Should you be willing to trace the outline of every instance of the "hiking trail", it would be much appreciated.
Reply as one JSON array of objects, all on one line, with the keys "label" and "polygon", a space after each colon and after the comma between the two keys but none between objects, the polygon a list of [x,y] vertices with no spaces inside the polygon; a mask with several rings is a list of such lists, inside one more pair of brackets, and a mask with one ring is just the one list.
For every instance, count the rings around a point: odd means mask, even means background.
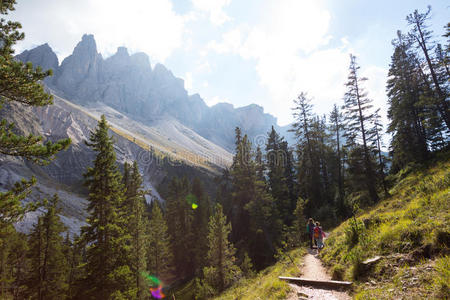
[{"label": "hiking trail", "polygon": [[[316,288],[309,287],[305,286],[299,286],[290,282],[289,284],[293,292],[288,296],[287,300],[309,299],[318,300],[347,300],[352,299],[346,292],[335,290]],[[301,270],[302,274],[301,277],[310,279],[321,280],[331,280],[331,276],[327,274],[326,269],[322,265],[321,261],[317,256],[317,249],[308,249],[308,253],[304,256],[304,260],[301,266]]]}]

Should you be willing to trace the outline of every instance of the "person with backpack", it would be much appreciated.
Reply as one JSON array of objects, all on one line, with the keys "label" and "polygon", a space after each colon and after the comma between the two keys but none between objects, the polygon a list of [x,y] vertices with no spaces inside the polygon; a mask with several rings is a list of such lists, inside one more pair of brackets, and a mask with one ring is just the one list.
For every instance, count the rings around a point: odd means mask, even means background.
[{"label": "person with backpack", "polygon": [[312,218],[309,218],[307,225],[307,232],[309,236],[310,248],[313,249],[314,235],[314,230],[315,226],[314,222]]},{"label": "person with backpack", "polygon": [[316,242],[319,253],[324,246],[323,239],[325,237],[325,233],[323,231],[321,225],[320,227],[320,222],[316,222],[314,229],[314,238]]}]

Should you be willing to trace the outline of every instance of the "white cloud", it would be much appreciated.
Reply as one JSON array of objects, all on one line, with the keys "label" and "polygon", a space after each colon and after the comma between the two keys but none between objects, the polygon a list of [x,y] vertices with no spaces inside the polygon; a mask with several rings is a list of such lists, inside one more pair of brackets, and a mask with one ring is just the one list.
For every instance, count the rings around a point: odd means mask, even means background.
[{"label": "white cloud", "polygon": [[94,34],[99,50],[106,55],[114,53],[117,47],[123,45],[129,48],[131,52],[140,51],[146,52],[154,60],[162,62],[177,48],[181,46],[185,30],[184,26],[188,19],[174,13],[171,0],[135,0],[131,3],[118,0],[80,0],[76,1],[68,0],[42,0],[40,1],[21,1],[17,6],[17,10],[12,15],[12,19],[20,21],[26,34],[26,40],[19,44],[19,51],[47,42],[57,51],[60,58],[69,55],[76,44],[84,33],[90,33]]},{"label": "white cloud", "polygon": [[331,38],[328,33],[331,14],[321,6],[320,1],[311,1],[287,0],[283,1],[272,1],[269,6],[270,14],[255,26],[241,25],[224,34],[220,42],[215,41],[208,43],[207,48],[218,53],[235,53],[246,59],[254,59],[256,63],[256,68],[259,78],[260,84],[268,90],[270,99],[264,104],[266,111],[276,115],[282,123],[286,124],[292,120],[290,107],[292,106],[292,101],[300,91],[307,91],[315,100],[316,111],[320,113],[328,112],[333,103],[339,101],[343,94],[343,84],[345,80],[348,64],[348,49],[344,43],[340,48],[328,49],[323,49],[328,43]]},{"label": "white cloud", "polygon": [[228,6],[231,2],[231,0],[192,0],[194,7],[200,11],[207,14],[212,24],[216,25],[216,26],[224,24],[226,22],[232,20],[224,11],[224,7]]}]

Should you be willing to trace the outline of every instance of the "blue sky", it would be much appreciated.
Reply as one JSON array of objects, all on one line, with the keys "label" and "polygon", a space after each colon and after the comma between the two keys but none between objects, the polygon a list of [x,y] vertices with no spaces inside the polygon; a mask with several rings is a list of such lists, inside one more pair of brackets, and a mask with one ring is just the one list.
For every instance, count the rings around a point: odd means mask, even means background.
[{"label": "blue sky", "polygon": [[276,116],[280,125],[285,125],[292,121],[291,113],[292,101],[301,91],[306,91],[312,97],[316,112],[320,114],[329,113],[334,103],[342,104],[350,52],[357,56],[363,74],[369,78],[366,87],[375,104],[386,112],[385,82],[392,52],[391,40],[395,37],[397,30],[407,31],[405,16],[417,9],[425,12],[427,4],[432,6],[432,28],[437,38],[444,33],[443,26],[450,21],[450,8],[447,1],[390,0],[369,1],[347,0],[143,0],[121,1],[117,0],[19,0],[16,11],[11,15],[12,19],[21,21],[27,38],[17,46],[18,52],[48,42],[61,60],[69,54],[84,33],[94,33],[99,51],[106,57],[114,53],[119,45],[127,47],[130,53],[141,51],[149,54],[152,66],[157,62],[165,64],[176,76],[184,79],[186,87],[190,94],[199,93],[209,106],[219,102],[229,102],[237,107],[253,103],[263,106],[265,111]]}]

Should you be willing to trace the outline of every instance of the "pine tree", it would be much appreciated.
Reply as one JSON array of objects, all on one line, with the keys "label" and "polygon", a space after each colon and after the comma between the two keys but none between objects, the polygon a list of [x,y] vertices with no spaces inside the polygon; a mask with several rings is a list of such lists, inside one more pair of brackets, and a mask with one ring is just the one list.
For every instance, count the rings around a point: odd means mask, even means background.
[{"label": "pine tree", "polygon": [[236,148],[232,166],[230,171],[232,184],[232,191],[231,208],[232,212],[230,217],[231,224],[235,229],[232,233],[232,241],[237,244],[248,245],[248,241],[250,237],[250,219],[249,212],[244,208],[254,197],[255,193],[256,167],[250,141],[247,135],[241,136],[241,132],[240,128],[236,128],[235,132],[236,134]]},{"label": "pine tree", "polygon": [[3,227],[0,231],[0,299],[22,299],[26,298],[26,288],[28,269],[29,269],[27,256],[28,250],[27,238],[25,234],[17,232],[11,224]]},{"label": "pine tree", "polygon": [[234,257],[235,251],[233,245],[229,242],[228,237],[231,231],[231,224],[227,223],[222,211],[222,207],[218,204],[215,209],[214,215],[210,217],[208,239],[208,252],[207,256],[208,266],[204,268],[204,277],[207,283],[215,289],[216,291],[221,292],[239,278],[240,269],[236,266]]},{"label": "pine tree", "polygon": [[[20,22],[6,21],[3,17],[0,21],[0,110],[4,103],[11,104],[20,104],[30,106],[44,106],[52,103],[52,96],[46,93],[39,81],[50,75],[51,71],[43,72],[39,67],[34,69],[31,63],[25,64],[15,59],[13,46],[19,41],[24,39],[24,33],[20,32],[21,26]],[[25,158],[40,164],[46,164],[61,150],[66,149],[70,143],[70,138],[54,142],[47,141],[44,145],[42,137],[33,135],[23,136],[14,133],[14,124],[1,119],[0,124],[0,154]],[[35,178],[17,183],[12,190],[0,193],[0,226],[14,223],[21,219],[27,211],[35,210],[37,206],[32,203],[22,206],[21,202],[30,192],[30,188],[35,182]],[[0,2],[0,14],[5,15],[14,10],[15,1],[10,0]]]},{"label": "pine tree", "polygon": [[337,160],[336,162],[337,170],[337,183],[338,187],[337,208],[338,212],[341,217],[345,217],[346,213],[344,201],[345,194],[344,193],[343,163],[341,151],[341,136],[344,128],[343,123],[343,116],[339,109],[337,105],[335,104],[332,111],[330,115],[330,120],[331,124],[330,129],[334,133],[335,137],[336,156]]},{"label": "pine tree", "polygon": [[174,258],[174,263],[176,267],[176,275],[180,278],[186,278],[192,276],[195,270],[194,266],[195,258],[194,260],[193,233],[192,229],[193,219],[193,211],[192,207],[187,200],[187,196],[189,195],[189,181],[185,178],[179,179],[173,178],[169,185],[169,193],[166,199],[166,219],[168,227],[168,232],[171,239],[171,248]]},{"label": "pine tree", "polygon": [[277,209],[284,224],[290,225],[292,221],[292,217],[291,202],[288,184],[288,178],[285,177],[286,173],[285,170],[287,163],[289,153],[284,149],[282,149],[283,138],[281,138],[272,126],[271,130],[268,134],[268,138],[266,144],[266,157],[268,172],[268,184],[272,196],[276,202]]},{"label": "pine tree", "polygon": [[97,154],[94,164],[85,174],[86,182],[89,191],[88,202],[88,211],[90,215],[87,220],[88,225],[82,228],[82,235],[87,245],[86,256],[86,274],[84,290],[86,299],[103,299],[127,297],[134,297],[132,272],[127,264],[127,258],[130,254],[129,252],[130,236],[127,232],[126,219],[121,211],[123,199],[123,192],[122,177],[116,164],[116,156],[114,151],[112,138],[108,136],[108,125],[104,115],[102,116],[95,131],[91,132],[89,145]]},{"label": "pine tree", "polygon": [[389,72],[389,78],[387,82],[388,110],[388,118],[391,119],[386,132],[393,134],[390,147],[393,158],[391,171],[395,172],[401,169],[409,162],[421,162],[427,159],[429,150],[428,146],[430,131],[427,127],[430,122],[426,120],[435,113],[428,110],[426,103],[422,100],[426,98],[426,86],[416,64],[416,59],[415,54],[410,51],[411,46],[407,39],[398,31],[398,38],[393,41],[395,48],[391,61]]},{"label": "pine tree", "polygon": [[147,219],[145,215],[145,200],[144,196],[146,192],[143,189],[142,182],[142,178],[139,172],[138,166],[135,160],[131,168],[126,162],[124,165],[124,170],[123,183],[125,188],[124,199],[123,203],[128,226],[128,233],[131,238],[131,248],[130,255],[128,259],[130,267],[134,277],[136,298],[139,299],[143,299],[147,288],[141,273],[146,270],[146,262],[147,258],[146,251],[148,245],[146,229],[147,223]]},{"label": "pine tree", "polygon": [[170,242],[167,225],[160,208],[158,204],[154,202],[152,209],[148,229],[147,259],[147,270],[152,274],[163,280],[167,279],[172,275],[173,269],[173,255],[170,246]]},{"label": "pine tree", "polygon": [[[432,35],[432,31],[428,30],[429,26],[425,23],[430,19],[431,6],[428,6],[428,10],[424,13],[420,13],[416,10],[411,14],[408,15],[406,19],[408,23],[412,28],[408,35],[410,39],[414,42],[417,48],[421,49],[430,73],[433,84],[433,89],[436,95],[436,107],[440,113],[442,118],[446,125],[448,130],[450,130],[450,112],[448,94],[441,84],[435,69],[434,59],[431,55],[432,46],[430,46]],[[447,84],[448,80],[444,82]]]},{"label": "pine tree", "polygon": [[83,240],[78,236],[74,236],[72,241],[70,237],[68,232],[64,242],[64,255],[67,260],[68,268],[66,280],[67,282],[67,291],[66,295],[68,299],[77,299],[76,296],[83,287],[81,286],[82,280],[84,276],[83,271],[83,253],[85,246]]},{"label": "pine tree", "polygon": [[382,154],[381,145],[382,147],[382,137],[383,125],[381,120],[381,116],[379,114],[380,109],[377,109],[373,116],[373,120],[372,135],[370,138],[373,142],[376,153],[378,159],[379,177],[380,175],[385,197],[389,196],[389,194],[385,177],[385,160]]},{"label": "pine tree", "polygon": [[45,299],[64,299],[67,291],[67,284],[66,280],[68,270],[67,259],[64,255],[64,247],[62,234],[66,229],[58,216],[59,210],[57,206],[60,198],[55,194],[46,208],[47,212],[39,218],[30,236],[29,242],[30,246],[29,255],[31,262],[30,276],[28,289],[29,293],[32,297],[40,300]]},{"label": "pine tree", "polygon": [[194,239],[195,269],[201,271],[205,264],[205,259],[207,252],[207,242],[208,226],[209,218],[211,214],[211,207],[209,199],[204,190],[203,185],[198,178],[194,178],[192,185],[191,191],[191,195],[195,198],[195,208],[193,212],[193,225],[192,227]]},{"label": "pine tree", "polygon": [[[376,189],[376,178],[374,172],[370,146],[367,137],[369,130],[369,123],[373,116],[370,112],[372,106],[371,102],[363,88],[363,84],[368,78],[360,77],[359,72],[360,67],[357,65],[355,56],[350,55],[350,63],[348,80],[346,84],[347,90],[344,97],[345,103],[344,107],[345,111],[346,130],[345,135],[348,145],[354,152],[353,161],[359,165],[357,153],[362,161],[364,168],[361,170],[365,176],[358,176],[357,179],[365,178],[365,188],[368,192],[371,202],[376,202],[379,198]],[[359,169],[354,167],[353,172]],[[361,151],[356,149],[361,147]]]}]

